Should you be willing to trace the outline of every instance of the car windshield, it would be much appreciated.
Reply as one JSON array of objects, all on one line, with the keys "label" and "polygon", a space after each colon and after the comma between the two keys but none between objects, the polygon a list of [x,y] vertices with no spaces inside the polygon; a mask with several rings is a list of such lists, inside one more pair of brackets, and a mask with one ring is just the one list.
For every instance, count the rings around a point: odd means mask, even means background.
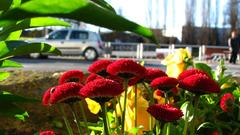
[{"label": "car windshield", "polygon": [[56,32],[55,32],[50,35],[49,35],[48,39],[66,39],[66,37],[68,33],[68,31],[58,31]]}]

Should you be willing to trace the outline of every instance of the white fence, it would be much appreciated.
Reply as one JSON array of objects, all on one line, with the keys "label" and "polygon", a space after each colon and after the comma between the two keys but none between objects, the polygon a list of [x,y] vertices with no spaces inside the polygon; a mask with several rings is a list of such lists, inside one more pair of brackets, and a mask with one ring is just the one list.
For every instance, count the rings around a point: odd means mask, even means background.
[{"label": "white fence", "polygon": [[110,42],[106,42],[105,44],[106,52],[106,56],[107,58],[114,57],[121,58],[119,57],[135,58],[139,59],[146,58],[162,58],[169,54],[173,53],[175,49],[180,48],[185,48],[187,49],[192,53],[193,57],[198,59],[199,60],[208,60],[217,61],[221,59],[222,58],[227,59],[229,54],[227,46],[216,46],[198,45],[194,45],[174,44],[170,44],[172,45],[166,44],[160,44],[160,48],[157,48],[156,44],[136,43],[122,43]]}]

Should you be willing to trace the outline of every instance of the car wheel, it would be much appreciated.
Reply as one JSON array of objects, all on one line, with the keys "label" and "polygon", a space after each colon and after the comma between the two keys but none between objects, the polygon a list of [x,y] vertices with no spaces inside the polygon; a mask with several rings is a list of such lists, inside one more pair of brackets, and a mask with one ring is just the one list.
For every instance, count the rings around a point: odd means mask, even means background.
[{"label": "car wheel", "polygon": [[49,57],[47,55],[43,55],[39,53],[31,53],[30,56],[30,58],[39,59],[47,59]]},{"label": "car wheel", "polygon": [[84,56],[86,60],[91,61],[93,61],[97,59],[98,57],[97,51],[93,48],[88,48],[84,51],[83,56]]}]

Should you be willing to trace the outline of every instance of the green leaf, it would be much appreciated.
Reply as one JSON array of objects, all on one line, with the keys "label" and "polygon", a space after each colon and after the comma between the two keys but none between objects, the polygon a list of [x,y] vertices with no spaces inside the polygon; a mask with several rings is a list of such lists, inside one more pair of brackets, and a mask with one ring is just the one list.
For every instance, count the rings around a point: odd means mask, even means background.
[{"label": "green leaf", "polygon": [[73,19],[96,25],[107,28],[119,31],[130,31],[139,34],[156,42],[155,38],[152,31],[149,29],[126,19],[108,10],[106,10],[93,3],[88,0],[32,0],[22,4],[20,7],[17,7],[8,11],[0,16],[0,19],[4,20],[9,19],[21,20],[26,18],[37,17],[51,16],[54,17],[66,18]]},{"label": "green leaf", "polygon": [[16,21],[12,20],[0,20],[0,27],[4,27],[14,24],[12,23],[16,23]]},{"label": "green leaf", "polygon": [[16,102],[20,103],[24,103],[28,102],[30,103],[39,102],[39,100],[25,97],[20,96],[12,94],[8,92],[4,91],[0,91],[0,103],[6,103],[13,102],[18,103]]},{"label": "green leaf", "polygon": [[224,76],[223,78],[220,78],[222,79],[218,81],[218,84],[221,85],[228,82],[228,79],[229,81],[232,77],[232,75],[226,75],[228,76]]},{"label": "green leaf", "polygon": [[197,129],[198,130],[200,130],[202,128],[215,128],[214,124],[209,122],[205,122],[201,124],[200,124]]},{"label": "green leaf", "polygon": [[11,6],[12,2],[12,0],[0,0],[0,12],[2,10],[6,10]]},{"label": "green leaf", "polygon": [[6,79],[10,76],[10,73],[8,72],[0,72],[0,81],[2,81]]},{"label": "green leaf", "polygon": [[27,116],[28,118],[28,113],[15,105],[11,103],[6,103],[8,104],[4,103],[1,103],[0,101],[0,116],[9,117],[13,117],[13,118],[15,117],[16,119],[24,121]]},{"label": "green leaf", "polygon": [[115,9],[109,4],[104,0],[90,0],[102,7],[114,13],[116,13]]},{"label": "green leaf", "polygon": [[234,96],[236,99],[240,98],[240,89],[237,89],[232,92]]},{"label": "green leaf", "polygon": [[3,60],[12,57],[16,56],[23,55],[31,53],[52,53],[58,55],[62,54],[61,53],[57,48],[53,47],[48,44],[44,43],[29,43],[22,41],[4,41],[0,42],[0,60]]},{"label": "green leaf", "polygon": [[129,130],[128,129],[128,133],[135,134],[137,134],[139,130],[139,128],[133,128]]},{"label": "green leaf", "polygon": [[0,130],[0,135],[8,135],[7,132],[1,131]]},{"label": "green leaf", "polygon": [[194,66],[195,68],[205,71],[209,76],[213,77],[212,72],[211,66],[210,68],[207,64],[203,63],[195,63]]},{"label": "green leaf", "polygon": [[7,40],[19,40],[20,37],[22,33],[22,30],[18,30],[20,31],[16,31],[5,35],[0,36],[0,40],[4,40],[2,41]]},{"label": "green leaf", "polygon": [[192,120],[193,116],[193,108],[192,104],[188,101],[185,102],[185,104],[184,102],[180,108],[182,111],[184,115],[183,119],[186,121],[190,121],[189,122]]},{"label": "green leaf", "polygon": [[0,62],[0,68],[7,68],[11,67],[18,68],[23,67],[22,64],[19,63],[14,61],[8,60],[3,60],[1,61]]},{"label": "green leaf", "polygon": [[70,24],[68,24],[68,23],[55,18],[45,17],[39,17],[35,18],[31,18],[25,19],[16,24],[12,25],[9,26],[3,29],[0,33],[0,37],[4,35],[8,34],[14,31],[27,29],[28,28],[42,27],[49,26],[70,26]]},{"label": "green leaf", "polygon": [[20,114],[15,114],[15,118],[22,121],[25,121],[25,117],[29,117],[28,113],[25,111],[24,113]]}]

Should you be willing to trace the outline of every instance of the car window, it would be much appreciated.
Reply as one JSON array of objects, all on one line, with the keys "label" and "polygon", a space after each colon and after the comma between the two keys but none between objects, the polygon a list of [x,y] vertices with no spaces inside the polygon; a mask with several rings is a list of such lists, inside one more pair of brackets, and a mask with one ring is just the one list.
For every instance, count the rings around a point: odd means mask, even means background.
[{"label": "car window", "polygon": [[53,34],[49,35],[49,38],[47,39],[66,39],[67,33],[68,35],[68,31],[59,31],[55,32]]},{"label": "car window", "polygon": [[72,31],[71,36],[70,34],[70,39],[78,39],[83,40],[88,39],[88,32],[80,31]]}]

